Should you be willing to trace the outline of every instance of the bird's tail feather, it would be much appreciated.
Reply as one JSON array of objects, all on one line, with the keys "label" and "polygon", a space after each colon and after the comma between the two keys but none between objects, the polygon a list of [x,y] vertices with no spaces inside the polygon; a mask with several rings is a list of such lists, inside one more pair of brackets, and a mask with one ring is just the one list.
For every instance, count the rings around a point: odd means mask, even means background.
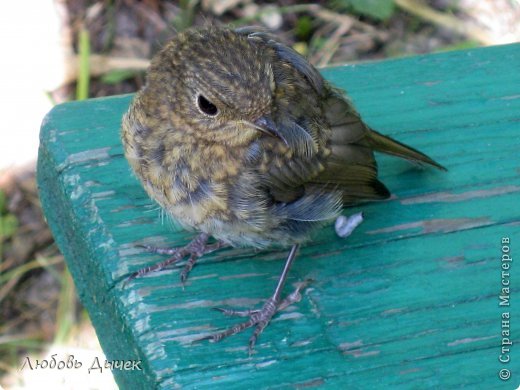
[{"label": "bird's tail feather", "polygon": [[446,172],[446,168],[423,153],[411,147],[397,141],[391,138],[381,134],[373,130],[370,129],[365,139],[368,144],[373,150],[392,155],[420,163],[428,164]]}]

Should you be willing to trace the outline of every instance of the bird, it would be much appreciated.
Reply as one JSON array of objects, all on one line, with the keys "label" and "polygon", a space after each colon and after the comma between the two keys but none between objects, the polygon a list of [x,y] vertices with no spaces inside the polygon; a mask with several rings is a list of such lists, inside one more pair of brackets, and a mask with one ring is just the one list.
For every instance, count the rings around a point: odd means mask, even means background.
[{"label": "bird", "polygon": [[289,252],[274,291],[260,308],[247,310],[216,308],[224,314],[248,318],[232,327],[206,336],[204,340],[216,341],[254,327],[249,343],[250,354],[259,336],[276,313],[298,300],[306,282],[300,283],[294,292],[282,299],[283,288],[299,247],[310,240],[313,232],[337,218],[345,207],[361,201],[381,200],[390,197],[390,192],[379,179],[374,152],[380,152],[444,170],[443,166],[421,152],[374,130],[365,123],[344,91],[332,85],[301,55],[270,32],[259,27],[231,28],[214,24],[185,30],[174,37],[151,60],[144,87],[136,94],[122,120],[121,135],[126,159],[148,194],[169,215],[187,229],[198,233],[191,242],[180,248],[145,247],[148,251],[171,256],[166,260],[135,272],[129,279],[139,277],[186,258],[186,263],[180,277],[183,284],[198,259],[205,254],[224,247],[287,248]]}]

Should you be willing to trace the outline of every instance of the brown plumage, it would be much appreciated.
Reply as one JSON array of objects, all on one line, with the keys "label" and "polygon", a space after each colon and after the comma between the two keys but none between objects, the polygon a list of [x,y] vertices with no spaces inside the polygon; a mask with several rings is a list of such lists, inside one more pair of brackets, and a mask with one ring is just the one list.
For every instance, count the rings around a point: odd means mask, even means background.
[{"label": "brown plumage", "polygon": [[[190,255],[188,265],[182,275],[183,282],[197,257],[224,245],[263,247],[274,246],[294,246],[285,268],[290,266],[298,244],[305,242],[316,228],[336,218],[344,205],[363,200],[385,199],[390,193],[377,178],[377,167],[373,152],[378,151],[445,169],[440,165],[420,152],[374,131],[367,126],[343,92],[327,83],[314,67],[292,49],[282,44],[272,35],[256,28],[229,29],[211,26],[200,29],[192,29],[178,35],[152,60],[145,87],[138,93],[123,120],[122,137],[127,159],[149,195],[185,227],[201,233],[193,243],[176,252],[170,251],[173,257],[164,263],[138,272],[135,277]],[[256,317],[252,316],[244,327],[257,326],[250,347],[276,310],[285,307],[280,298],[286,271],[275,292]],[[234,328],[208,337],[216,340],[241,330]],[[217,247],[205,245],[210,235],[217,240]]]}]

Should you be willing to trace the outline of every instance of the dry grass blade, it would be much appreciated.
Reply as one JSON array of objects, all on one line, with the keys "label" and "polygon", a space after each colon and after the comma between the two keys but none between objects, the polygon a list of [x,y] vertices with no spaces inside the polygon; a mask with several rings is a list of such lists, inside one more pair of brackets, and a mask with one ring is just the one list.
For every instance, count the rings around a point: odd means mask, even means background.
[{"label": "dry grass blade", "polygon": [[433,9],[424,3],[416,0],[394,0],[396,5],[404,10],[417,16],[427,21],[451,30],[457,33],[478,41],[483,44],[488,45],[494,44],[494,39],[485,31],[470,23],[461,23],[461,20],[451,15],[437,11]]}]

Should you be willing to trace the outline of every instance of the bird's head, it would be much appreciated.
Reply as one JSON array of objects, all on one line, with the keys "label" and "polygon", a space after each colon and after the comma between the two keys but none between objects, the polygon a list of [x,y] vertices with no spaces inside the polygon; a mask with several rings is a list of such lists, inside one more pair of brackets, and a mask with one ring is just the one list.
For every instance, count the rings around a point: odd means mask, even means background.
[{"label": "bird's head", "polygon": [[[153,60],[148,74],[147,85],[142,95],[153,95],[151,105],[162,107],[158,112],[171,126],[172,132],[180,132],[188,134],[199,141],[216,142],[231,146],[244,145],[265,134],[283,139],[278,132],[271,116],[275,86],[273,71],[270,63],[272,56],[266,48],[231,30],[211,26],[200,29],[192,29],[182,33],[168,43],[165,47]],[[157,107],[149,109],[157,111]]]}]

